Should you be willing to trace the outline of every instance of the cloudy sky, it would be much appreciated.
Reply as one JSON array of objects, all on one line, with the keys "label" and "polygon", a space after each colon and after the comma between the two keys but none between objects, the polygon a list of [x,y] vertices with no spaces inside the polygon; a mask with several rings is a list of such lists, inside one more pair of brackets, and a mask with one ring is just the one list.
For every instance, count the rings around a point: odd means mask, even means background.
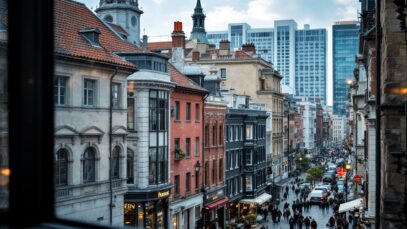
[{"label": "cloudy sky", "polygon": [[[332,40],[331,31],[332,25],[335,21],[344,20],[356,20],[358,11],[359,4],[359,0],[201,0],[206,16],[206,30],[211,31],[226,30],[229,23],[247,22],[252,28],[273,27],[273,21],[283,19],[294,19],[297,23],[299,28],[303,28],[303,24],[310,24],[311,28],[326,28],[328,32],[328,103],[332,105]],[[184,30],[188,36],[192,28],[192,21],[191,16],[197,0],[139,0],[139,4],[144,12],[141,19],[141,31],[146,33],[150,38],[150,40],[168,40],[173,28],[173,21],[182,21],[184,24]],[[77,0],[86,4],[89,8],[94,9],[97,7],[99,0]]]}]

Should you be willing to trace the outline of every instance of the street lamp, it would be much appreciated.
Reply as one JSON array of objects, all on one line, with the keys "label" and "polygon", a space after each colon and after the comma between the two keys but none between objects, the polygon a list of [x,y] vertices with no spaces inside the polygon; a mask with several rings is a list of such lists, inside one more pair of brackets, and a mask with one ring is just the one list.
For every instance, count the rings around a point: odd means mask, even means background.
[{"label": "street lamp", "polygon": [[349,170],[351,169],[351,165],[350,164],[346,164],[345,167],[346,171],[345,176],[345,200],[347,203],[348,189],[348,185],[347,178],[348,174],[347,176]]},{"label": "street lamp", "polygon": [[196,172],[198,172],[199,173],[201,169],[202,166],[201,165],[199,161],[197,161],[195,166],[196,170]]}]

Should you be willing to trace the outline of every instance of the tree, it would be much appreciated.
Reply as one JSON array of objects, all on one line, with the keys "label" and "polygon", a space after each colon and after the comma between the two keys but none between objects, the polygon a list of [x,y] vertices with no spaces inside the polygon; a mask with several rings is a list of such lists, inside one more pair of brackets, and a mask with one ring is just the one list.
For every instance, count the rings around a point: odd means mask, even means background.
[{"label": "tree", "polygon": [[316,181],[322,178],[323,174],[324,171],[322,167],[315,167],[308,169],[307,173],[308,173],[306,180],[314,185],[312,186],[315,186],[315,181]]},{"label": "tree", "polygon": [[301,169],[308,168],[310,161],[308,157],[306,157],[306,155],[302,153],[298,155],[297,155],[295,159],[296,166],[297,164]]}]

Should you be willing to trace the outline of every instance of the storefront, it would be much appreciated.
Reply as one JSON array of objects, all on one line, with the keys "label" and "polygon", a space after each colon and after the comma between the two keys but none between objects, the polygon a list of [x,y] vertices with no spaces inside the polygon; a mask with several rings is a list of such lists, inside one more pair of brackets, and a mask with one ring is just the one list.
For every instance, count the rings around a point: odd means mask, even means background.
[{"label": "storefront", "polygon": [[226,204],[228,203],[228,199],[225,195],[225,191],[223,186],[221,189],[215,190],[207,193],[204,197],[203,222],[204,221],[205,228],[211,228],[215,226],[217,228],[225,228]]},{"label": "storefront", "polygon": [[125,195],[124,212],[124,224],[127,226],[133,226],[138,228],[155,229],[166,229],[168,224],[168,217],[169,201],[170,189],[160,191],[154,191],[146,193],[128,193]]},{"label": "storefront", "polygon": [[248,221],[249,223],[255,221],[257,217],[257,214],[261,214],[262,213],[257,211],[262,207],[266,206],[266,203],[271,200],[272,196],[266,193],[264,193],[253,199],[242,199],[240,202],[240,216],[243,221]]},{"label": "storefront", "polygon": [[186,229],[203,228],[198,226],[198,222],[201,218],[201,210],[202,206],[203,198],[202,194],[197,194],[195,196],[177,201],[171,202],[170,209],[171,220],[170,227],[172,229],[182,229],[182,228]]},{"label": "storefront", "polygon": [[239,222],[240,220],[240,199],[238,199],[231,202],[230,201],[227,205],[227,219],[226,223],[229,224],[234,224]]}]

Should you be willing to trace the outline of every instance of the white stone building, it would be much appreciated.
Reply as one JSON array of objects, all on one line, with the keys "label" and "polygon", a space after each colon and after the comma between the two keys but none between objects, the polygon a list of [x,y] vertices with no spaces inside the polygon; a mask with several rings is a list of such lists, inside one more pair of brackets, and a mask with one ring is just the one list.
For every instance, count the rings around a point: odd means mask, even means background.
[{"label": "white stone building", "polygon": [[308,150],[308,152],[313,152],[313,151],[316,147],[316,104],[309,101],[308,101],[307,97],[294,97],[297,101],[297,105],[299,108],[300,112],[303,117],[303,134],[304,148]]},{"label": "white stone building", "polygon": [[[55,181],[56,213],[58,217],[117,226],[123,226],[123,199],[127,190],[126,181],[126,163],[127,141],[126,112],[127,102],[126,77],[136,70],[134,65],[116,56],[113,52],[138,51],[136,47],[121,38],[104,23],[100,20],[83,4],[71,1],[57,0],[55,4],[55,55],[56,59],[54,85],[55,115]],[[72,13],[66,15],[67,10]]]},{"label": "white stone building", "polygon": [[345,129],[346,121],[345,117],[341,116],[333,115],[332,121],[333,125],[333,134],[332,132],[333,138],[333,142],[336,143],[342,143],[345,137]]}]

